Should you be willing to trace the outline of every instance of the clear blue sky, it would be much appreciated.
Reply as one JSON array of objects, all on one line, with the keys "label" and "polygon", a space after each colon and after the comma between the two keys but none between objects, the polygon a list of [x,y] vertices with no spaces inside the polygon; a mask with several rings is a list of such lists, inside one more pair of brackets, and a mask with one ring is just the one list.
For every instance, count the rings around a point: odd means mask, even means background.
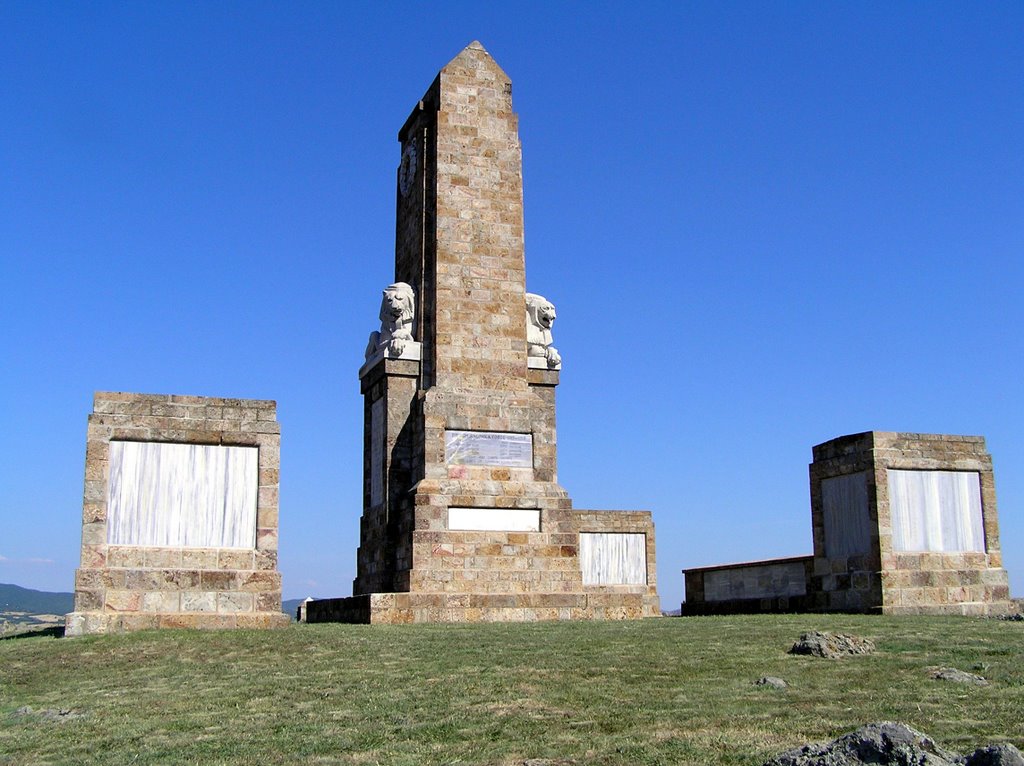
[{"label": "clear blue sky", "polygon": [[24,1],[0,5],[0,408],[0,581],[70,591],[78,558],[86,421],[95,389],[277,399],[282,426],[281,557],[285,597],[350,594],[360,518],[362,409],[357,373],[383,288],[393,277],[396,132],[440,67],[478,38],[513,80],[524,155],[528,289],[548,296],[559,309],[554,339],[565,360],[558,396],[559,477],[578,507],[653,510],[663,608],[679,605],[684,567],[811,552],[807,467],[814,443],[869,429],[985,435],[994,458],[1005,561],[1015,595],[1024,596],[1024,10],[1022,3],[49,3]]}]

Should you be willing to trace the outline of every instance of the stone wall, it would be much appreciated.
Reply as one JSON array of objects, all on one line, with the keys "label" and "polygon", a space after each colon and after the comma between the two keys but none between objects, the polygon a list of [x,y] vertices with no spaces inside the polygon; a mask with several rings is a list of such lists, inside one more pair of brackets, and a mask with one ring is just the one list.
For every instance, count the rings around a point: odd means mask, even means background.
[{"label": "stone wall", "polygon": [[689,569],[684,570],[686,599],[681,608],[682,615],[804,611],[808,606],[808,587],[813,561],[813,556],[795,557]]},{"label": "stone wall", "polygon": [[[167,627],[228,628],[241,627],[263,628],[287,624],[289,618],[281,613],[281,579],[277,570],[280,433],[274,401],[106,392],[98,392],[88,419],[81,564],[75,575],[75,610],[66,618],[67,635]],[[250,514],[251,542],[244,547],[137,544],[111,544],[113,530],[108,513],[122,498],[111,496],[111,443],[255,447],[259,453],[255,470],[245,481],[253,481]],[[133,495],[128,486],[124,511],[152,521],[158,510],[138,504],[153,501],[153,493]],[[160,528],[165,519],[156,519],[157,534],[173,537],[176,531]],[[129,532],[146,542],[148,532]]]}]

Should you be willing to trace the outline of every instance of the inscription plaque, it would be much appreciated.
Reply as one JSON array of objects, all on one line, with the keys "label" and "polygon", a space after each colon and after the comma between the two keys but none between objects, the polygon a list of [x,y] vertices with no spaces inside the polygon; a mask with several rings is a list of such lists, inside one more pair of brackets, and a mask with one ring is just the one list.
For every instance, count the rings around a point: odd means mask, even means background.
[{"label": "inscription plaque", "polygon": [[448,509],[448,529],[453,530],[486,531],[522,531],[533,532],[540,531],[540,511],[535,509],[468,508],[459,508],[453,507]]},{"label": "inscription plaque", "polygon": [[532,435],[526,434],[499,432],[467,431],[447,430],[445,434],[446,460],[448,464],[533,468],[532,446]]},{"label": "inscription plaque", "polygon": [[377,505],[383,501],[385,440],[384,399],[380,398],[371,405],[370,464],[370,507]]},{"label": "inscription plaque", "polygon": [[122,441],[111,440],[109,451],[107,542],[115,545],[246,548],[255,548],[258,492],[258,447]]}]

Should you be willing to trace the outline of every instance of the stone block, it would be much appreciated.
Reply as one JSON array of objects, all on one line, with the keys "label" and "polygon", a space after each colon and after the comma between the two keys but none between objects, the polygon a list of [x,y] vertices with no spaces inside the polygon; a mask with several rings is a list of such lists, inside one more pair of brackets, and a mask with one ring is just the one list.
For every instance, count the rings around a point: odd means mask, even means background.
[{"label": "stone block", "polygon": [[[278,515],[276,502],[280,453],[274,401],[100,392],[96,394],[93,414],[89,416],[83,506],[82,562],[76,578],[77,612],[67,618],[72,634],[143,629],[147,627],[233,627],[238,623],[228,609],[233,603],[251,613],[256,601],[253,592],[232,593],[232,587],[241,583],[240,571],[248,575],[258,568],[264,576],[276,575],[277,555],[271,550],[194,548],[186,546],[107,545],[110,509],[105,505],[110,477],[111,442],[171,442],[179,444],[227,445],[258,448],[258,464],[252,474],[255,485],[252,493],[262,498],[259,527],[264,543],[276,547]],[[280,599],[280,577],[276,579],[278,604]]]}]

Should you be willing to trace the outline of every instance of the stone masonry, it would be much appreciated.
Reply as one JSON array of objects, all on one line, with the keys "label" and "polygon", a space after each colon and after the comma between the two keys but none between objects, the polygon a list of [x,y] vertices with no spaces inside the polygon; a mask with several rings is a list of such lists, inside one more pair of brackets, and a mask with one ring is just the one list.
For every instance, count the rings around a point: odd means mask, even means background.
[{"label": "stone masonry", "polygon": [[[265,628],[286,625],[290,619],[281,612],[281,579],[277,569],[280,432],[274,401],[102,392],[95,394],[93,413],[88,417],[81,564],[75,578],[75,609],[66,619],[66,635],[128,631],[155,628]],[[109,544],[108,516],[111,442],[258,447],[257,473],[255,534],[248,547],[219,548],[175,546],[117,545]]]},{"label": "stone masonry", "polygon": [[[686,594],[682,614],[795,611],[878,612],[889,614],[939,614],[994,615],[1015,611],[1002,562],[992,460],[982,437],[872,431],[837,438],[813,447],[813,461],[809,468],[814,555],[810,556],[685,570]],[[899,520],[893,506],[894,482],[901,474],[916,477],[920,483],[932,485],[931,495],[919,504],[920,518]],[[970,540],[968,545],[923,543],[929,524],[938,538],[944,533]],[[935,480],[941,477],[960,488],[943,498]],[[975,510],[951,509],[959,501]],[[900,534],[913,539],[898,544]]]},{"label": "stone masonry", "polygon": [[[815,607],[827,610],[850,611],[879,611],[888,614],[998,614],[1011,611],[1007,574],[1002,565],[992,460],[983,437],[885,432],[873,431],[834,439],[813,448],[814,461],[809,468],[814,546],[814,559],[811,587]],[[894,550],[889,477],[889,469],[923,471],[952,471],[977,473],[980,484],[984,550],[968,552],[898,552]],[[863,473],[866,482],[869,543],[864,554],[830,555],[822,499],[823,480]]]},{"label": "stone masonry", "polygon": [[[568,493],[557,483],[555,397],[559,368],[528,360],[521,153],[509,79],[479,43],[473,43],[442,69],[399,133],[403,156],[398,176],[395,281],[411,285],[417,301],[415,338],[422,350],[418,358],[384,356],[367,362],[360,374],[365,406],[363,514],[353,597],[310,602],[306,619],[375,622],[630,618],[659,614],[653,563],[654,530],[649,515],[620,515],[610,512],[599,523],[592,512],[574,512]],[[610,530],[617,525],[647,539],[647,580],[642,584],[584,586],[579,560],[580,530],[586,526]],[[457,432],[528,443],[530,460],[522,464],[459,463],[446,453],[446,438]],[[540,521],[528,530],[451,528],[452,509],[480,519],[533,514]]]}]

